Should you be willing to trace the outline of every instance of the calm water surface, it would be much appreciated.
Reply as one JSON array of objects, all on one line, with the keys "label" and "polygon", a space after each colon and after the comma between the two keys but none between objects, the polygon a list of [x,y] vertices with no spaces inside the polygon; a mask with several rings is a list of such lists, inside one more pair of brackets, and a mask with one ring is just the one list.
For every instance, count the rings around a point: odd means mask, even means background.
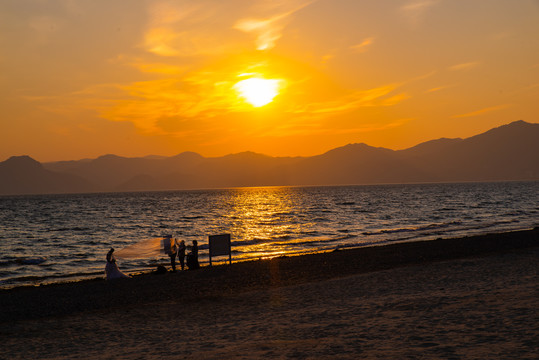
[{"label": "calm water surface", "polygon": [[[201,250],[201,263],[207,262],[207,236],[212,234],[231,233],[233,241],[233,260],[239,260],[333,250],[339,248],[381,245],[394,242],[423,240],[531,228],[539,225],[539,182],[509,182],[503,183],[429,184],[325,187],[273,187],[188,191],[25,196],[0,197],[0,288],[22,285],[75,280],[103,275],[106,253],[111,246],[119,249],[145,239],[171,234],[187,241],[198,240]],[[153,258],[119,260],[120,269],[128,273],[152,270],[156,264],[168,262],[168,257],[164,255]]]}]

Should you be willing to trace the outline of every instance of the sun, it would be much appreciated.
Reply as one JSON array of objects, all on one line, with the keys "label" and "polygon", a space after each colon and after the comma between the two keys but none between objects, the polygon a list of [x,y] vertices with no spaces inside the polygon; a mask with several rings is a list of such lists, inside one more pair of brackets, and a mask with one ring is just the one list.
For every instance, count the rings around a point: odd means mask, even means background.
[{"label": "sun", "polygon": [[237,82],[234,86],[235,90],[249,103],[255,107],[260,107],[271,103],[275,97],[279,94],[281,80],[275,79],[266,79],[258,77],[253,77]]}]

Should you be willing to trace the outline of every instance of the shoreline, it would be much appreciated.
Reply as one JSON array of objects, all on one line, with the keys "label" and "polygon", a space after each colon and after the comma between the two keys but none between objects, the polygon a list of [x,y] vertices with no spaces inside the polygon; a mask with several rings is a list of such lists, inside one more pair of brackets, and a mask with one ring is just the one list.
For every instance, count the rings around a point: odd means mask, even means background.
[{"label": "shoreline", "polygon": [[401,267],[431,263],[446,260],[482,256],[539,246],[539,226],[534,229],[465,237],[400,243],[341,250],[321,253],[241,262],[202,268],[198,270],[157,275],[150,273],[145,273],[126,279],[107,281],[101,278],[36,286],[24,286],[0,290],[0,323],[51,317],[59,317],[80,313],[137,306],[168,301],[188,303],[257,290],[309,283]]},{"label": "shoreline", "polygon": [[[497,232],[491,232],[477,233],[461,236],[455,236],[439,237],[435,239],[409,239],[391,240],[362,244],[351,246],[336,247],[322,250],[302,251],[294,252],[281,255],[262,257],[257,256],[237,259],[232,258],[234,264],[249,262],[266,261],[278,258],[289,257],[308,256],[320,254],[325,254],[337,251],[352,251],[366,248],[381,247],[411,243],[418,243],[465,238],[476,238],[484,236],[489,236],[531,231],[539,229],[539,225],[534,227],[526,228],[509,229]],[[11,283],[0,285],[0,293],[22,288],[37,288],[61,285],[103,280],[105,276],[103,269],[92,273],[73,274],[52,276],[50,281]],[[158,265],[164,266],[169,271],[170,263],[168,260],[163,258],[160,262],[135,269],[125,270],[120,267],[120,270],[130,277],[144,276],[153,273]],[[228,260],[221,256],[219,260],[214,260],[214,266],[219,266],[228,264]],[[209,267],[209,261],[200,261],[201,268]],[[55,278],[62,280],[52,280]],[[42,279],[47,279],[47,277],[43,277]]]}]

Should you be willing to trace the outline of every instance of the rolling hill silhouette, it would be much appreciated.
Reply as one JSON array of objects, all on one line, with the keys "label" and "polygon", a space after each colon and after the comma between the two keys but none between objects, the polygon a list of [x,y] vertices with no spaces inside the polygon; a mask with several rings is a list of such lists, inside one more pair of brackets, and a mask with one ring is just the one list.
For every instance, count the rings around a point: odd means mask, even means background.
[{"label": "rolling hill silhouette", "polygon": [[14,157],[0,163],[0,194],[64,193],[110,191],[141,191],[255,186],[372,184],[381,183],[533,180],[539,180],[539,124],[517,121],[466,139],[441,139],[429,141],[405,150],[394,150],[372,147],[365,144],[350,144],[313,157],[272,157],[251,152],[246,152],[211,158],[207,158],[192,152],[186,152],[170,157],[149,156],[141,158],[129,158],[112,155],[106,155],[93,159],[40,163],[26,156]]},{"label": "rolling hill silhouette", "polygon": [[0,195],[29,194],[62,193],[69,193],[88,192],[95,191],[96,187],[82,177],[72,174],[66,174],[48,170],[44,168],[42,164],[27,156],[14,156],[5,161],[0,163]]}]

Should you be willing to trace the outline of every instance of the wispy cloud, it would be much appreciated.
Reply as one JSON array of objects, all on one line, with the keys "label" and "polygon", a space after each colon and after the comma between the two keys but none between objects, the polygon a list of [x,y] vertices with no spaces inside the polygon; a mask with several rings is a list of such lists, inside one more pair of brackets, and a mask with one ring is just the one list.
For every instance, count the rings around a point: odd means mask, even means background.
[{"label": "wispy cloud", "polygon": [[412,1],[401,7],[401,9],[405,15],[411,22],[416,23],[422,19],[428,10],[440,2],[440,0],[421,0],[419,1]]},{"label": "wispy cloud", "polygon": [[285,24],[284,20],[292,14],[290,13],[281,14],[268,19],[243,19],[237,22],[234,26],[234,28],[242,31],[255,34],[256,38],[256,50],[265,50],[273,48],[276,42],[281,36],[282,29],[284,28]]},{"label": "wispy cloud", "polygon": [[458,118],[473,117],[483,115],[483,114],[497,111],[502,110],[508,108],[512,106],[511,104],[504,104],[502,105],[501,105],[485,108],[475,111],[463,114],[458,115],[454,115],[453,118]]},{"label": "wispy cloud", "polygon": [[133,123],[140,129],[149,133],[166,133],[174,129],[173,124],[182,124],[183,129],[197,128],[211,118],[234,111],[238,112],[245,111],[245,107],[241,105],[240,100],[231,96],[233,82],[226,81],[218,82],[208,79],[208,84],[204,84],[199,74],[196,82],[189,83],[189,79],[180,80],[174,79],[165,79],[139,82],[126,86],[125,91],[129,92],[129,98],[116,100],[109,108],[102,112],[102,116],[112,121],[129,121]]},{"label": "wispy cloud", "polygon": [[299,135],[299,136],[320,135],[332,135],[355,134],[373,132],[386,130],[399,127],[404,125],[414,119],[400,119],[384,124],[377,123],[363,124],[360,126],[349,126],[344,128],[334,127],[329,123],[323,124],[318,121],[312,122],[299,121],[286,123],[279,126],[274,126],[256,134],[252,134],[252,136],[273,137],[287,137]]},{"label": "wispy cloud", "polygon": [[237,30],[254,35],[256,49],[261,50],[271,49],[282,35],[284,29],[291,19],[293,14],[311,4],[314,0],[269,1],[259,0],[248,4],[238,0],[232,0],[224,2],[218,2],[210,0],[199,0],[195,1],[187,0],[156,0],[149,3],[149,11],[150,17],[141,46],[149,52],[161,56],[176,57],[210,56],[237,51],[245,47],[245,37]]},{"label": "wispy cloud", "polygon": [[350,46],[350,50],[351,49],[355,52],[361,53],[366,52],[368,47],[374,43],[374,38],[372,37],[371,37],[364,39],[361,43],[354,45]]},{"label": "wispy cloud", "polygon": [[257,50],[265,50],[273,48],[275,45],[277,40],[282,36],[282,32],[293,14],[298,11],[311,4],[313,1],[291,1],[278,3],[277,12],[265,17],[248,17],[238,20],[233,27],[235,29],[254,34],[256,47]]},{"label": "wispy cloud", "polygon": [[[43,114],[54,114],[54,118],[60,118],[69,119],[68,123],[77,123],[71,119],[79,119],[88,114],[102,114],[113,106],[119,98],[125,98],[125,94],[120,84],[102,84],[92,85],[76,91],[51,95],[29,96],[22,96],[31,106],[37,108]],[[64,128],[64,125],[57,128]]]},{"label": "wispy cloud", "polygon": [[224,2],[218,2],[207,0],[192,1],[188,0],[157,0],[149,2],[149,19],[141,45],[146,51],[160,56],[175,57],[189,57],[219,54],[237,46],[238,39],[234,37],[234,33],[230,28],[230,24],[235,15],[229,9],[238,7]]},{"label": "wispy cloud", "polygon": [[178,75],[186,71],[188,67],[182,67],[168,64],[160,63],[133,63],[132,66],[133,66],[142,72],[147,73],[154,73],[168,75]]},{"label": "wispy cloud", "polygon": [[[176,76],[186,72],[190,68],[186,65],[179,65],[177,59],[170,60],[167,62],[164,61],[160,62],[152,62],[142,58],[134,56],[120,54],[112,58],[107,61],[112,64],[117,65],[135,68],[136,69],[143,73],[151,73]],[[161,59],[165,61],[169,59]]]},{"label": "wispy cloud", "polygon": [[433,76],[437,74],[437,71],[430,71],[430,72],[417,76],[413,77],[406,81],[406,83],[409,83],[421,81],[432,77]]},{"label": "wispy cloud", "polygon": [[377,123],[369,124],[364,124],[359,127],[354,127],[338,129],[332,129],[334,130],[328,129],[324,131],[334,134],[366,133],[368,132],[381,131],[399,127],[405,124],[414,119],[400,119],[384,124],[375,124]]},{"label": "wispy cloud", "polygon": [[[73,93],[55,97],[39,97],[31,100],[41,103],[41,108],[47,111],[65,115],[74,114],[82,108],[97,112],[101,117],[111,121],[130,122],[140,131],[147,134],[174,134],[178,136],[185,136],[194,131],[199,132],[214,131],[221,122],[216,122],[215,118],[252,111],[238,97],[233,94],[234,78],[217,81],[221,74],[201,71],[179,79],[162,79],[137,82],[125,85],[109,84],[92,87]],[[289,117],[288,124],[301,123],[295,130],[315,131],[316,126],[305,129],[305,119],[317,119],[366,107],[381,107],[394,106],[409,98],[408,94],[396,91],[403,84],[391,84],[367,90],[352,92],[330,101],[317,102],[313,100],[305,102],[303,106],[297,106],[295,102],[286,102],[280,107],[281,115]],[[355,128],[354,133],[361,130]]]},{"label": "wispy cloud", "polygon": [[463,63],[454,65],[449,67],[449,70],[456,71],[464,71],[472,69],[477,67],[482,63],[478,62],[469,62],[467,63]]},{"label": "wispy cloud", "polygon": [[440,86],[432,88],[429,89],[424,92],[426,93],[432,93],[444,90],[450,88],[454,87],[456,85],[446,85],[444,86]]},{"label": "wispy cloud", "polygon": [[331,101],[311,103],[301,107],[298,107],[292,112],[297,113],[312,114],[310,115],[319,114],[336,113],[348,111],[363,107],[386,106],[393,106],[411,97],[405,93],[394,94],[394,91],[402,84],[392,84],[362,91],[356,91],[337,99]]}]

